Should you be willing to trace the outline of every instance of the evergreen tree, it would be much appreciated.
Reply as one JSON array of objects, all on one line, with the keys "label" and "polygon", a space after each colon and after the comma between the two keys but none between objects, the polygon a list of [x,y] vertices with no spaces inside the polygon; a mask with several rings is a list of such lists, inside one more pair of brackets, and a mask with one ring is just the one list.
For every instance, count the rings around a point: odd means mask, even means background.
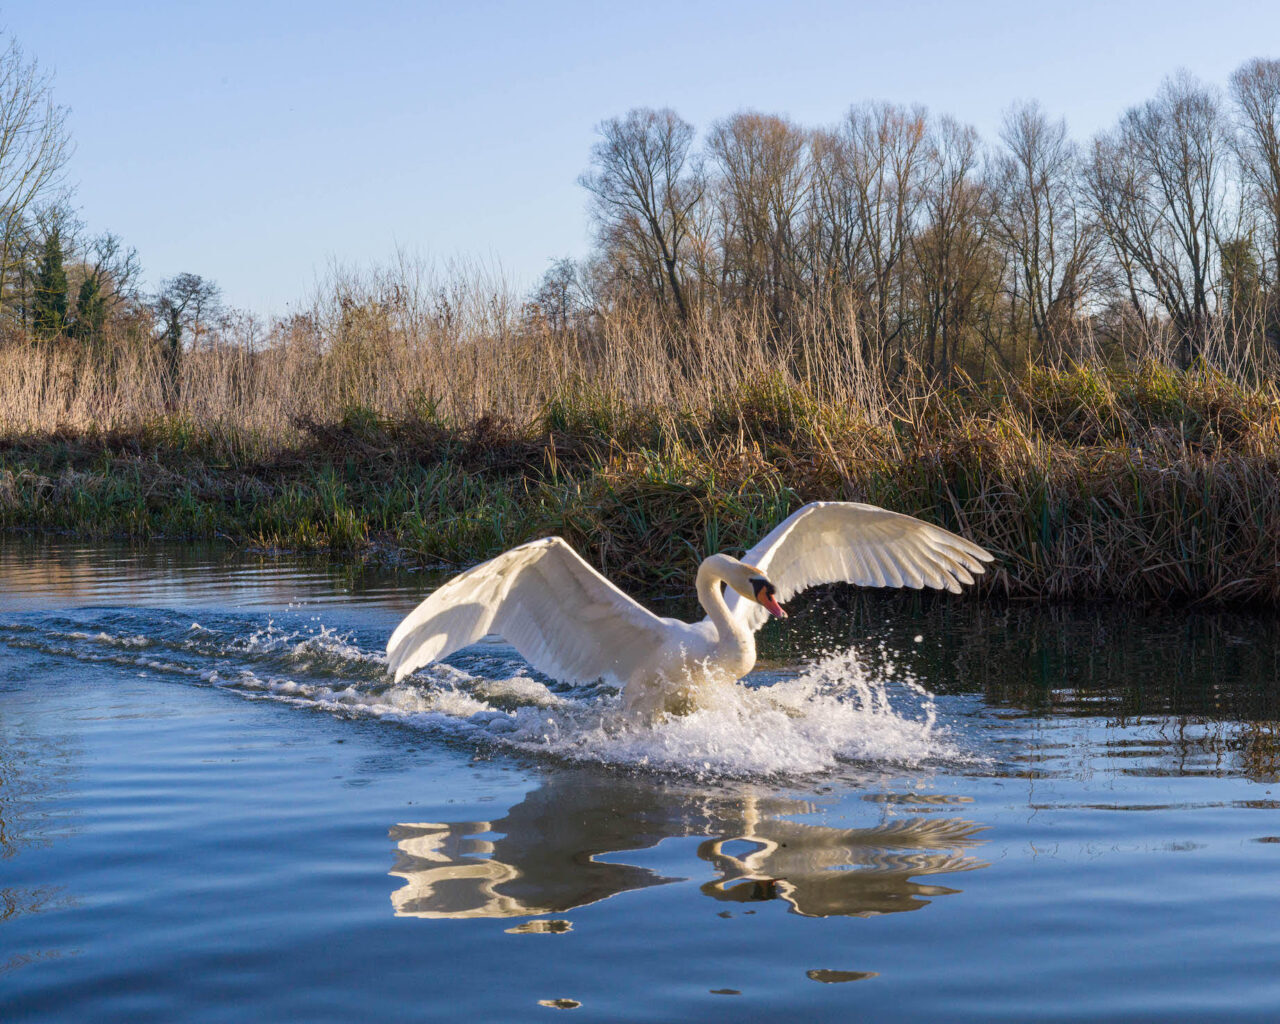
[{"label": "evergreen tree", "polygon": [[36,335],[47,338],[55,337],[65,329],[68,309],[68,283],[63,264],[63,256],[59,230],[55,224],[45,238],[41,262],[34,283],[33,321]]},{"label": "evergreen tree", "polygon": [[107,313],[106,298],[103,294],[99,274],[95,272],[87,275],[80,286],[77,297],[75,318],[68,329],[68,334],[79,339],[91,341],[100,337],[104,327]]},{"label": "evergreen tree", "polygon": [[1248,345],[1251,336],[1262,334],[1266,328],[1265,291],[1260,264],[1251,236],[1243,236],[1223,241],[1220,246],[1222,294],[1222,311],[1225,317],[1224,325],[1229,342],[1238,353]]}]

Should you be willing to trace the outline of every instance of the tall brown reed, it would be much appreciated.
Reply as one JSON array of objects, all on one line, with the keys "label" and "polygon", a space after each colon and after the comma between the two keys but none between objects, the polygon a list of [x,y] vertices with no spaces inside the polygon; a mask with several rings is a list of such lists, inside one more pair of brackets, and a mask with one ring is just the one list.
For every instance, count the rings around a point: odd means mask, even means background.
[{"label": "tall brown reed", "polygon": [[771,379],[798,387],[817,400],[856,406],[872,419],[882,415],[882,374],[862,359],[852,309],[816,307],[797,319],[798,328],[781,338],[749,310],[700,315],[677,331],[669,321],[641,307],[622,305],[596,317],[590,330],[553,330],[520,301],[508,283],[482,266],[462,266],[440,275],[421,265],[403,263],[391,269],[332,273],[304,313],[278,322],[265,334],[252,323],[231,325],[185,353],[174,381],[159,348],[124,344],[85,348],[68,341],[11,345],[0,350],[0,431],[9,435],[59,430],[129,429],[161,417],[185,419],[211,430],[231,431],[277,443],[296,437],[296,423],[331,420],[345,409],[360,408],[385,417],[430,416],[445,422],[467,423],[489,413],[527,424],[553,402],[569,397],[608,408],[705,411],[750,383]]},{"label": "tall brown reed", "polygon": [[[1175,370],[1155,337],[1143,361],[1105,359],[971,379],[959,373],[942,382],[908,366],[886,367],[862,352],[853,310],[831,301],[804,312],[800,330],[781,335],[747,309],[695,315],[681,329],[640,309],[617,306],[584,329],[552,329],[496,275],[474,266],[441,275],[407,263],[389,271],[332,275],[306,312],[263,331],[249,320],[236,324],[184,354],[175,379],[159,352],[146,347],[14,344],[0,350],[0,515],[6,523],[150,536],[157,532],[224,536],[273,545],[360,548],[376,541],[426,561],[478,559],[537,533],[561,532],[591,552],[597,563],[641,585],[687,577],[702,553],[748,546],[770,522],[805,500],[840,497],[893,507],[964,531],[1000,558],[985,587],[1014,598],[1129,598],[1280,602],[1280,398],[1254,362]],[[115,434],[120,443],[51,451],[51,436],[74,443]],[[56,506],[83,497],[80,520]]]}]

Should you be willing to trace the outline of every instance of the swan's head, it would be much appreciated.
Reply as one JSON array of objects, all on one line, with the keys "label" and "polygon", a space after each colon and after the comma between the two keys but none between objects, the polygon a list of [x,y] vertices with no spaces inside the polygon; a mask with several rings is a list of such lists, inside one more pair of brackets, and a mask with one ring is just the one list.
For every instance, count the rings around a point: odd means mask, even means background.
[{"label": "swan's head", "polygon": [[736,571],[727,581],[732,588],[745,598],[759,604],[775,617],[786,618],[787,614],[776,599],[776,587],[768,579],[764,572],[757,567],[738,562]]}]

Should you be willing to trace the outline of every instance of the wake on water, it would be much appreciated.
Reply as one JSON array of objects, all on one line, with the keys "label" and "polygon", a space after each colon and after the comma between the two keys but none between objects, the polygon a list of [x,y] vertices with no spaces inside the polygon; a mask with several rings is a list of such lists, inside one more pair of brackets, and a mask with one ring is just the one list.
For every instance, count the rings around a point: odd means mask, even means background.
[{"label": "wake on water", "polygon": [[510,648],[484,643],[444,664],[431,665],[398,684],[391,682],[383,653],[364,650],[350,637],[322,627],[310,632],[289,631],[271,624],[246,637],[193,623],[181,633],[173,626],[157,633],[0,627],[0,636],[12,645],[34,647],[80,660],[108,662],[189,677],[254,698],[396,722],[452,740],[514,749],[533,755],[706,776],[799,775],[824,772],[846,762],[886,762],[903,766],[963,758],[962,750],[938,719],[933,697],[918,681],[897,671],[886,657],[874,674],[854,649],[825,654],[790,676],[757,672],[746,684],[723,689],[712,707],[654,723],[639,723],[624,714],[619,692],[605,686],[567,688],[528,676]]}]

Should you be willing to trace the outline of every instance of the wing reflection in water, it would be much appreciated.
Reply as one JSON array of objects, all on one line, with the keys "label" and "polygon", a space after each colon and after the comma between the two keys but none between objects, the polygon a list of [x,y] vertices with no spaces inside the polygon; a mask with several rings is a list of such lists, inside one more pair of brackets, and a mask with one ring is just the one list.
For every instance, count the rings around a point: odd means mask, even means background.
[{"label": "wing reflection in water", "polygon": [[397,858],[391,873],[406,883],[390,896],[396,915],[429,918],[501,918],[559,913],[632,890],[677,881],[644,867],[596,860],[599,855],[652,848],[664,839],[705,836],[696,853],[718,876],[700,887],[703,894],[723,902],[786,901],[793,912],[808,916],[867,916],[919,909],[935,896],[959,891],[917,881],[922,876],[966,871],[987,866],[965,852],[983,841],[975,835],[985,827],[957,818],[912,815],[864,828],[842,829],[800,823],[787,817],[815,812],[814,805],[749,788],[712,794],[638,779],[570,772],[554,776],[496,821],[398,824],[391,829]]}]

